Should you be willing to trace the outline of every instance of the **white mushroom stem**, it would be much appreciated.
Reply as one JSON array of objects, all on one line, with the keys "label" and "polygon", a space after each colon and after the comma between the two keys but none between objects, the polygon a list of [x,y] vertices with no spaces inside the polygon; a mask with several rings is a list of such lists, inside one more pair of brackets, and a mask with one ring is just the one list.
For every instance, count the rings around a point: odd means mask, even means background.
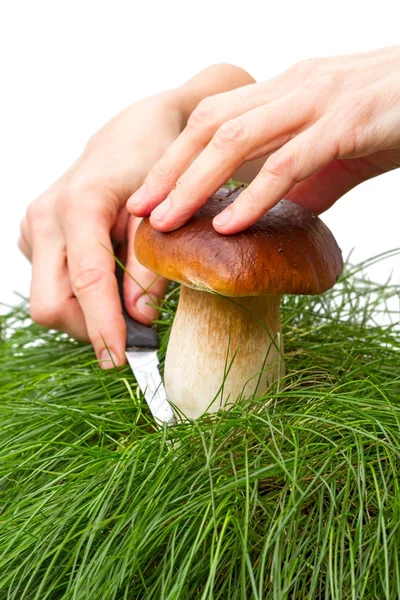
[{"label": "white mushroom stem", "polygon": [[165,364],[165,384],[168,397],[182,418],[196,418],[206,412],[215,412],[242,398],[248,398],[254,394],[260,395],[275,381],[284,375],[283,346],[280,318],[280,295],[229,298],[182,286],[180,298],[170,337]]}]

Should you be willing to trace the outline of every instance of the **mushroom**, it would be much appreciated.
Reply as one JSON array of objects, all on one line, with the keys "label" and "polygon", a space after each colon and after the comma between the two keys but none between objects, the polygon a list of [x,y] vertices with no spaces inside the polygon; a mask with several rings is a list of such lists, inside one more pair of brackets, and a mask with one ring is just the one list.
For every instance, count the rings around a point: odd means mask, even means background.
[{"label": "mushroom", "polygon": [[341,273],[343,264],[340,250],[331,232],[322,221],[307,209],[290,201],[282,200],[256,223],[244,231],[231,235],[221,235],[213,229],[212,218],[235,199],[243,189],[223,187],[181,228],[167,233],[158,232],[151,226],[148,218],[144,218],[137,231],[135,241],[135,253],[140,262],[155,273],[182,284],[178,307],[172,328],[166,356],[164,375],[168,398],[181,417],[196,418],[206,412],[214,412],[241,398],[263,393],[274,381],[284,376],[283,345],[280,316],[280,302],[282,294],[319,294],[332,287]]}]

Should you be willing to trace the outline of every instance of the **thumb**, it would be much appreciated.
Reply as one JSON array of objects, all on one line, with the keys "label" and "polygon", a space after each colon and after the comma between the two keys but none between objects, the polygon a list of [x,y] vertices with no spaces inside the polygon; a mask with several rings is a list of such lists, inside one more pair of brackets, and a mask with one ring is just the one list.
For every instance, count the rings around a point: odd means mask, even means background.
[{"label": "thumb", "polygon": [[126,271],[124,279],[124,301],[127,312],[135,319],[147,325],[158,317],[160,303],[164,297],[169,281],[161,277],[150,271],[138,262],[134,253],[134,237],[141,220],[141,219],[130,216],[127,229],[128,237],[128,244],[126,262]]}]

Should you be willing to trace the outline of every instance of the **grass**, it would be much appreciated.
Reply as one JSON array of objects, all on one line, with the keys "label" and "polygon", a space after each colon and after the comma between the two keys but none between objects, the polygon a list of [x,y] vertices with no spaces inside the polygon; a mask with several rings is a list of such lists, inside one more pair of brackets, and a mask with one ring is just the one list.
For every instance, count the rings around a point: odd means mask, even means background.
[{"label": "grass", "polygon": [[[0,335],[0,600],[212,599],[400,599],[400,369],[399,286],[374,284],[366,279],[361,266],[349,267],[335,288],[321,297],[285,297],[282,312],[288,375],[280,388],[231,410],[172,428],[157,429],[128,367],[103,373],[97,366],[92,349],[55,332],[44,330],[29,321],[25,304],[2,316]],[[178,295],[177,288],[168,297],[159,326],[164,354]]]}]

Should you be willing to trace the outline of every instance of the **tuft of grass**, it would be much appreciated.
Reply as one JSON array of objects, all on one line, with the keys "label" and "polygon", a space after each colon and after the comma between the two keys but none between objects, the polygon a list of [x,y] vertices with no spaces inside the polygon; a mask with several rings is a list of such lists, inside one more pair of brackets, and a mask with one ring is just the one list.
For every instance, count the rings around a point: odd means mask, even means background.
[{"label": "tuft of grass", "polygon": [[[99,370],[92,349],[53,331],[44,330],[28,320],[26,304],[10,310],[0,323],[0,599],[14,600],[205,599],[392,599],[400,597],[400,367],[399,286],[370,283],[363,273],[364,265],[348,266],[338,285],[320,297],[285,297],[282,308],[287,376],[279,388],[223,412],[170,428],[157,429],[128,367],[106,372]],[[163,359],[179,291],[173,288],[166,300],[158,326],[162,341],[160,354]]]}]

